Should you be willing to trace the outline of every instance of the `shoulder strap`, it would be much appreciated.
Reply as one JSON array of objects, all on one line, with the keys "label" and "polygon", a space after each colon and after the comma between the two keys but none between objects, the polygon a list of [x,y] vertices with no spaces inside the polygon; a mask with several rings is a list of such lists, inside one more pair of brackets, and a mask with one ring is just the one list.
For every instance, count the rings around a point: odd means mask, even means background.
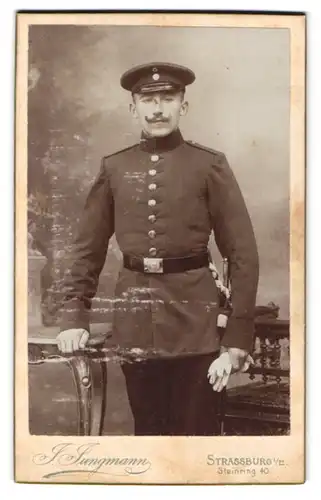
[{"label": "shoulder strap", "polygon": [[221,152],[210,148],[193,141],[187,140],[189,141],[186,141],[190,146],[203,150],[215,155],[220,156],[224,156],[224,153]]},{"label": "shoulder strap", "polygon": [[132,149],[138,145],[138,143],[137,143],[135,144],[134,144],[125,148],[104,156],[104,159],[107,159],[112,157],[129,150]]}]

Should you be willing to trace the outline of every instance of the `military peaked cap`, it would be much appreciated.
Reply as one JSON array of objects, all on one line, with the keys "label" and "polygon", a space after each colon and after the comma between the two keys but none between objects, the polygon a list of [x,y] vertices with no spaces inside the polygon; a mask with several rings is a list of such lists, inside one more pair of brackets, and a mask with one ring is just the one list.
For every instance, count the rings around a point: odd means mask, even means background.
[{"label": "military peaked cap", "polygon": [[185,89],[185,86],[194,82],[195,78],[194,72],[187,68],[176,64],[170,63],[152,62],[154,63],[145,64],[133,67],[127,71],[121,76],[120,83],[123,88],[133,93],[137,92],[142,93],[154,92],[166,90],[178,90]]}]

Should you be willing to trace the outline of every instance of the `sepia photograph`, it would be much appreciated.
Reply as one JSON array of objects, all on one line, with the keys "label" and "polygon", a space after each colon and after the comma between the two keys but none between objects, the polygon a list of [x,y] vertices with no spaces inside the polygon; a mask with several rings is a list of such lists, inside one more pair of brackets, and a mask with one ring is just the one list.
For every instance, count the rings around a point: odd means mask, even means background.
[{"label": "sepia photograph", "polygon": [[[18,14],[17,134],[16,187],[17,219],[16,248],[26,253],[16,268],[16,399],[17,454],[29,457],[30,472],[18,475],[25,480],[87,482],[164,482],[173,483],[298,482],[303,478],[304,389],[304,63],[304,16],[207,15],[67,14]],[[190,454],[197,453],[197,467],[191,461],[176,472],[165,461]],[[247,440],[242,453],[236,452],[238,438]]]}]

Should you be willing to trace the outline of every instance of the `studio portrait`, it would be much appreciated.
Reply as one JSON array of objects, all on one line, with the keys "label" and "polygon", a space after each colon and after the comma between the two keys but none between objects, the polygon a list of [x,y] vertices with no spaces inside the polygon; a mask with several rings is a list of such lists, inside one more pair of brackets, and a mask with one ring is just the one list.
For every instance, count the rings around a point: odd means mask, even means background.
[{"label": "studio portrait", "polygon": [[29,431],[30,435],[61,436],[251,436],[291,435],[290,396],[290,32],[284,28],[185,26],[35,24],[28,27],[28,217],[28,379]]}]

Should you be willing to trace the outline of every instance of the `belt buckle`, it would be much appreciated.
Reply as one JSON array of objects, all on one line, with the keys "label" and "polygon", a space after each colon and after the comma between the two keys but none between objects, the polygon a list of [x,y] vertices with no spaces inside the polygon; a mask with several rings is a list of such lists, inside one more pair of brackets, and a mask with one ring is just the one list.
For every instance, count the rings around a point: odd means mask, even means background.
[{"label": "belt buckle", "polygon": [[163,259],[161,258],[149,258],[149,257],[143,259],[144,267],[144,272],[147,273],[157,273],[162,274],[163,272]]}]

